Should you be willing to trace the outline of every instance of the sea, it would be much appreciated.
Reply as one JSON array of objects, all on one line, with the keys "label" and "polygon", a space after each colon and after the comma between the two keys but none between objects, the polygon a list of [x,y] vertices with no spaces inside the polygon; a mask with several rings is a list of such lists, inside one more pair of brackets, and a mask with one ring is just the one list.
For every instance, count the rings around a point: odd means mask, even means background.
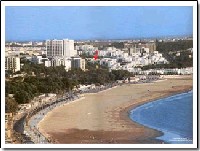
[{"label": "sea", "polygon": [[162,136],[156,138],[167,144],[193,144],[193,92],[192,90],[187,92],[156,100],[152,102],[147,103],[136,108],[130,111],[129,115],[130,119],[140,124],[157,130],[163,132]]}]

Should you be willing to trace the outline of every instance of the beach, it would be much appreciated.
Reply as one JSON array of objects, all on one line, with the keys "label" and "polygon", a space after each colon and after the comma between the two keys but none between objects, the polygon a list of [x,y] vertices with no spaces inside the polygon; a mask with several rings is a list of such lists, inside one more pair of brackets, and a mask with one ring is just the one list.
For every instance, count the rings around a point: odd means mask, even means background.
[{"label": "beach", "polygon": [[97,93],[89,94],[84,94],[84,98],[78,101],[74,101],[60,107],[55,108],[46,115],[42,121],[40,121],[38,125],[39,131],[47,137],[54,141],[54,143],[69,144],[106,144],[110,143],[115,144],[115,143],[124,144],[150,144],[163,143],[160,141],[153,138],[163,135],[161,134],[163,133],[146,127],[132,121],[129,117],[129,111],[138,106],[151,101],[178,93],[184,92],[192,89],[192,82],[193,84],[192,76],[180,76],[180,78],[168,78],[165,80],[161,80],[158,82],[138,84],[128,84],[120,86]]}]

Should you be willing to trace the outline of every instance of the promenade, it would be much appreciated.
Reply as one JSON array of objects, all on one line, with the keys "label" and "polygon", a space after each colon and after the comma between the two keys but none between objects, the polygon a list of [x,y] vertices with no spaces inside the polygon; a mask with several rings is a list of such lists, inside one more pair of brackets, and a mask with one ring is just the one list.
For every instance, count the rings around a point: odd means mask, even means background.
[{"label": "promenade", "polygon": [[55,108],[61,106],[65,104],[76,100],[81,98],[82,95],[89,93],[96,93],[118,86],[133,84],[147,83],[152,82],[157,80],[159,79],[151,79],[153,80],[148,80],[144,81],[144,80],[138,82],[126,83],[113,83],[105,85],[97,86],[96,87],[92,89],[88,89],[80,91],[71,91],[65,94],[61,97],[59,98],[55,98],[54,100],[47,102],[42,103],[32,108],[25,113],[27,116],[21,120],[19,124],[18,125],[18,129],[20,129],[19,133],[21,133],[23,137],[23,143],[29,143],[42,144],[55,143],[54,140],[50,140],[50,138],[46,138],[43,134],[40,133],[40,130],[37,126],[40,121],[44,118],[46,114]]},{"label": "promenade", "polygon": [[90,93],[97,93],[99,92],[113,87],[118,85],[120,85],[116,83],[114,84],[109,84],[103,87],[97,87],[94,89],[87,90],[80,92],[69,92],[64,95],[62,96],[64,97],[59,98],[54,101],[40,105],[35,108],[31,110],[27,113],[28,115],[26,119],[27,122],[24,122],[24,131],[23,133],[32,139],[30,140],[36,144],[42,144],[55,143],[54,140],[50,140],[50,138],[46,138],[43,134],[40,133],[40,131],[37,126],[38,124],[44,117],[47,113],[57,107],[61,106],[65,104],[76,100],[81,98],[81,94]]}]

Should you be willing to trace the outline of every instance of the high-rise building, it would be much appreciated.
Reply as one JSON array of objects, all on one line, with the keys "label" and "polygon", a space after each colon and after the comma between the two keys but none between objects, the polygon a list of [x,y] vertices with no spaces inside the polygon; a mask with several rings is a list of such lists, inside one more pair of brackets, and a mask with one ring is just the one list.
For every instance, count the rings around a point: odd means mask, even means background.
[{"label": "high-rise building", "polygon": [[46,40],[46,44],[47,56],[48,58],[59,57],[71,57],[77,54],[76,50],[74,50],[74,40],[62,39],[64,40],[58,40],[54,39],[56,40]]},{"label": "high-rise building", "polygon": [[71,66],[73,68],[79,68],[83,70],[84,72],[85,70],[85,59],[83,59],[79,57],[72,57]]},{"label": "high-rise building", "polygon": [[18,57],[11,56],[9,57],[5,57],[5,70],[10,70],[14,72],[20,71],[20,58]]}]

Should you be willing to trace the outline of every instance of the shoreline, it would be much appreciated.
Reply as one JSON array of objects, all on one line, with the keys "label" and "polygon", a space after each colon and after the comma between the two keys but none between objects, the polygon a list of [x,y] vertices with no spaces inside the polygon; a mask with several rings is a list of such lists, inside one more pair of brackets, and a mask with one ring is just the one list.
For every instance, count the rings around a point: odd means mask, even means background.
[{"label": "shoreline", "polygon": [[[44,143],[51,142],[51,139],[50,139],[48,134],[44,133],[41,133],[39,130],[38,124],[45,119],[45,118],[48,114],[50,112],[53,110],[62,106],[64,106],[68,104],[73,103],[75,101],[79,101],[85,98],[86,97],[80,97],[82,98],[78,98],[72,101],[64,102],[59,102],[58,104],[50,106],[49,108],[46,108],[38,112],[34,115],[28,120],[28,125],[30,126],[25,127],[26,134],[28,131],[28,134],[32,136],[33,138],[31,139],[35,141],[33,142],[37,142],[39,143],[37,138],[38,136],[36,135],[40,135],[41,139],[42,137],[42,142]],[[48,109],[51,108],[50,110]],[[35,134],[32,133],[34,132]]]},{"label": "shoreline", "polygon": [[[122,128],[116,127],[119,128],[119,131],[113,130],[106,130],[110,128],[110,127],[102,130],[100,129],[94,130],[90,128],[88,129],[71,128],[69,127],[64,130],[61,132],[46,132],[44,129],[44,123],[56,113],[55,109],[51,110],[49,114],[48,112],[43,119],[39,122],[37,126],[39,127],[42,134],[50,136],[57,143],[120,143],[146,143],[163,143],[159,140],[155,139],[156,137],[161,136],[162,136],[163,133],[159,131],[149,128],[133,121],[129,118],[129,112],[135,108],[144,104],[148,102],[156,101],[158,99],[164,98],[179,93],[183,93],[184,91],[188,91],[192,89],[192,85],[188,86],[176,86],[176,85],[167,91],[160,91],[163,92],[159,94],[155,93],[147,96],[145,95],[141,97],[140,97],[133,101],[133,97],[129,103],[123,106],[121,106],[110,112],[111,116],[111,119],[118,122],[119,120],[122,124]],[[72,136],[69,134],[75,134],[78,136],[84,135],[88,135],[93,136],[93,139],[89,138],[86,138],[86,140],[80,139],[82,140],[78,140],[77,137],[73,138],[72,141],[67,140]],[[128,135],[129,131],[133,134],[136,128],[137,136],[132,139],[134,140],[128,139],[126,141],[124,134]],[[62,136],[59,138],[64,139],[62,134],[66,133],[67,135],[66,140],[61,141],[57,139],[60,137],[58,136]],[[162,81],[158,81],[151,83],[146,83],[148,84],[146,85],[164,82],[167,80],[160,80]],[[124,138],[119,140],[113,137],[115,134],[120,137]],[[108,141],[108,139],[105,139],[106,135],[111,138],[112,141]],[[110,90],[113,91],[113,89],[109,89],[104,92],[100,93],[102,95]],[[124,127],[127,127],[123,133],[121,129]],[[100,136],[99,140],[94,140],[97,139],[95,138]],[[117,111],[119,116],[117,118],[116,116]],[[125,85],[121,86],[126,88],[130,86],[123,86]],[[132,84],[136,87],[137,84]],[[67,103],[64,105],[66,106],[69,104]],[[138,84],[138,86],[141,86],[141,84]],[[87,94],[83,94],[86,96],[87,98]],[[92,94],[93,97],[96,94]],[[103,139],[101,140],[100,140],[101,137]],[[177,79],[175,80],[179,80],[181,79]],[[83,99],[82,101],[79,102],[83,102]],[[74,103],[76,102],[75,100]]]},{"label": "shoreline", "polygon": [[[178,141],[175,143],[169,141],[172,139],[173,139],[173,137],[177,138],[182,136],[182,133],[181,133],[178,128],[177,131],[171,131],[167,129],[166,128],[165,126],[164,129],[161,125],[161,127],[157,125],[156,127],[156,123],[152,124],[150,123],[152,122],[145,122],[137,116],[132,117],[131,115],[135,113],[134,112],[138,115],[137,113],[140,113],[136,110],[138,110],[141,112],[147,108],[152,107],[152,105],[159,106],[159,104],[164,104],[168,102],[168,105],[172,104],[176,104],[176,102],[179,102],[180,104],[180,100],[182,101],[181,102],[185,101],[185,100],[179,99],[180,95],[181,97],[189,94],[189,95],[193,94],[193,89],[190,89],[179,93],[176,93],[172,95],[158,99],[155,100],[138,106],[131,110],[130,109],[129,115],[131,116],[129,116],[132,121],[138,123],[143,126],[145,126],[148,128],[154,129],[160,132],[161,132],[162,135],[154,139],[163,141],[163,144],[180,144],[180,142]],[[176,115],[176,110],[175,112],[171,110],[170,112],[169,110],[169,115],[171,112]],[[175,119],[181,116],[172,115],[176,117]],[[160,109],[158,108],[154,108],[156,111]],[[153,111],[152,109],[150,114],[152,115]],[[184,103],[178,105],[182,106]],[[186,136],[186,138],[191,138],[188,136]],[[146,117],[148,116],[144,115],[142,116]],[[168,137],[171,137],[171,139],[168,139]],[[187,144],[188,144],[188,142],[184,142]],[[175,98],[175,100],[171,99],[174,98]],[[180,121],[185,121],[182,119],[182,120]],[[184,113],[180,114],[183,115]],[[162,106],[161,106],[162,108],[164,107]],[[160,119],[161,121],[163,120],[161,119]],[[177,114],[179,114],[180,115],[178,112]],[[185,132],[184,134],[186,135]],[[189,112],[191,111],[187,111]],[[170,118],[169,120],[171,120]],[[172,103],[169,103],[170,102]],[[180,124],[179,125],[180,127]]]},{"label": "shoreline", "polygon": [[[41,122],[49,115],[47,114],[53,110],[66,105],[71,104],[75,102],[80,101],[86,97],[82,97],[77,99],[76,99],[73,101],[65,103],[59,106],[54,107],[53,109],[47,112],[44,116],[38,123],[36,126],[39,131],[39,126],[38,126],[40,122]],[[47,137],[45,138],[49,138],[49,135],[44,133],[42,134],[45,136]]]},{"label": "shoreline", "polygon": [[[135,123],[148,129],[152,129],[154,129],[147,126],[144,126],[144,125],[132,120],[130,117],[130,112],[137,108],[146,104],[149,103],[162,99],[163,99],[179,94],[186,93],[192,90],[193,89],[188,88],[190,89],[185,88],[187,89],[182,90],[184,91],[179,91],[172,93],[166,94],[157,98],[150,100],[145,101],[143,102],[139,102],[137,105],[137,103],[130,106],[121,111],[120,110],[120,115],[121,117],[119,118],[126,119],[128,121]],[[152,137],[154,138],[150,138],[148,139],[153,139],[158,142],[167,143],[161,140],[157,139],[157,137],[160,137],[164,135],[164,132],[163,132],[159,130],[155,129],[153,130],[157,131],[156,134],[157,132],[156,136]]]}]

